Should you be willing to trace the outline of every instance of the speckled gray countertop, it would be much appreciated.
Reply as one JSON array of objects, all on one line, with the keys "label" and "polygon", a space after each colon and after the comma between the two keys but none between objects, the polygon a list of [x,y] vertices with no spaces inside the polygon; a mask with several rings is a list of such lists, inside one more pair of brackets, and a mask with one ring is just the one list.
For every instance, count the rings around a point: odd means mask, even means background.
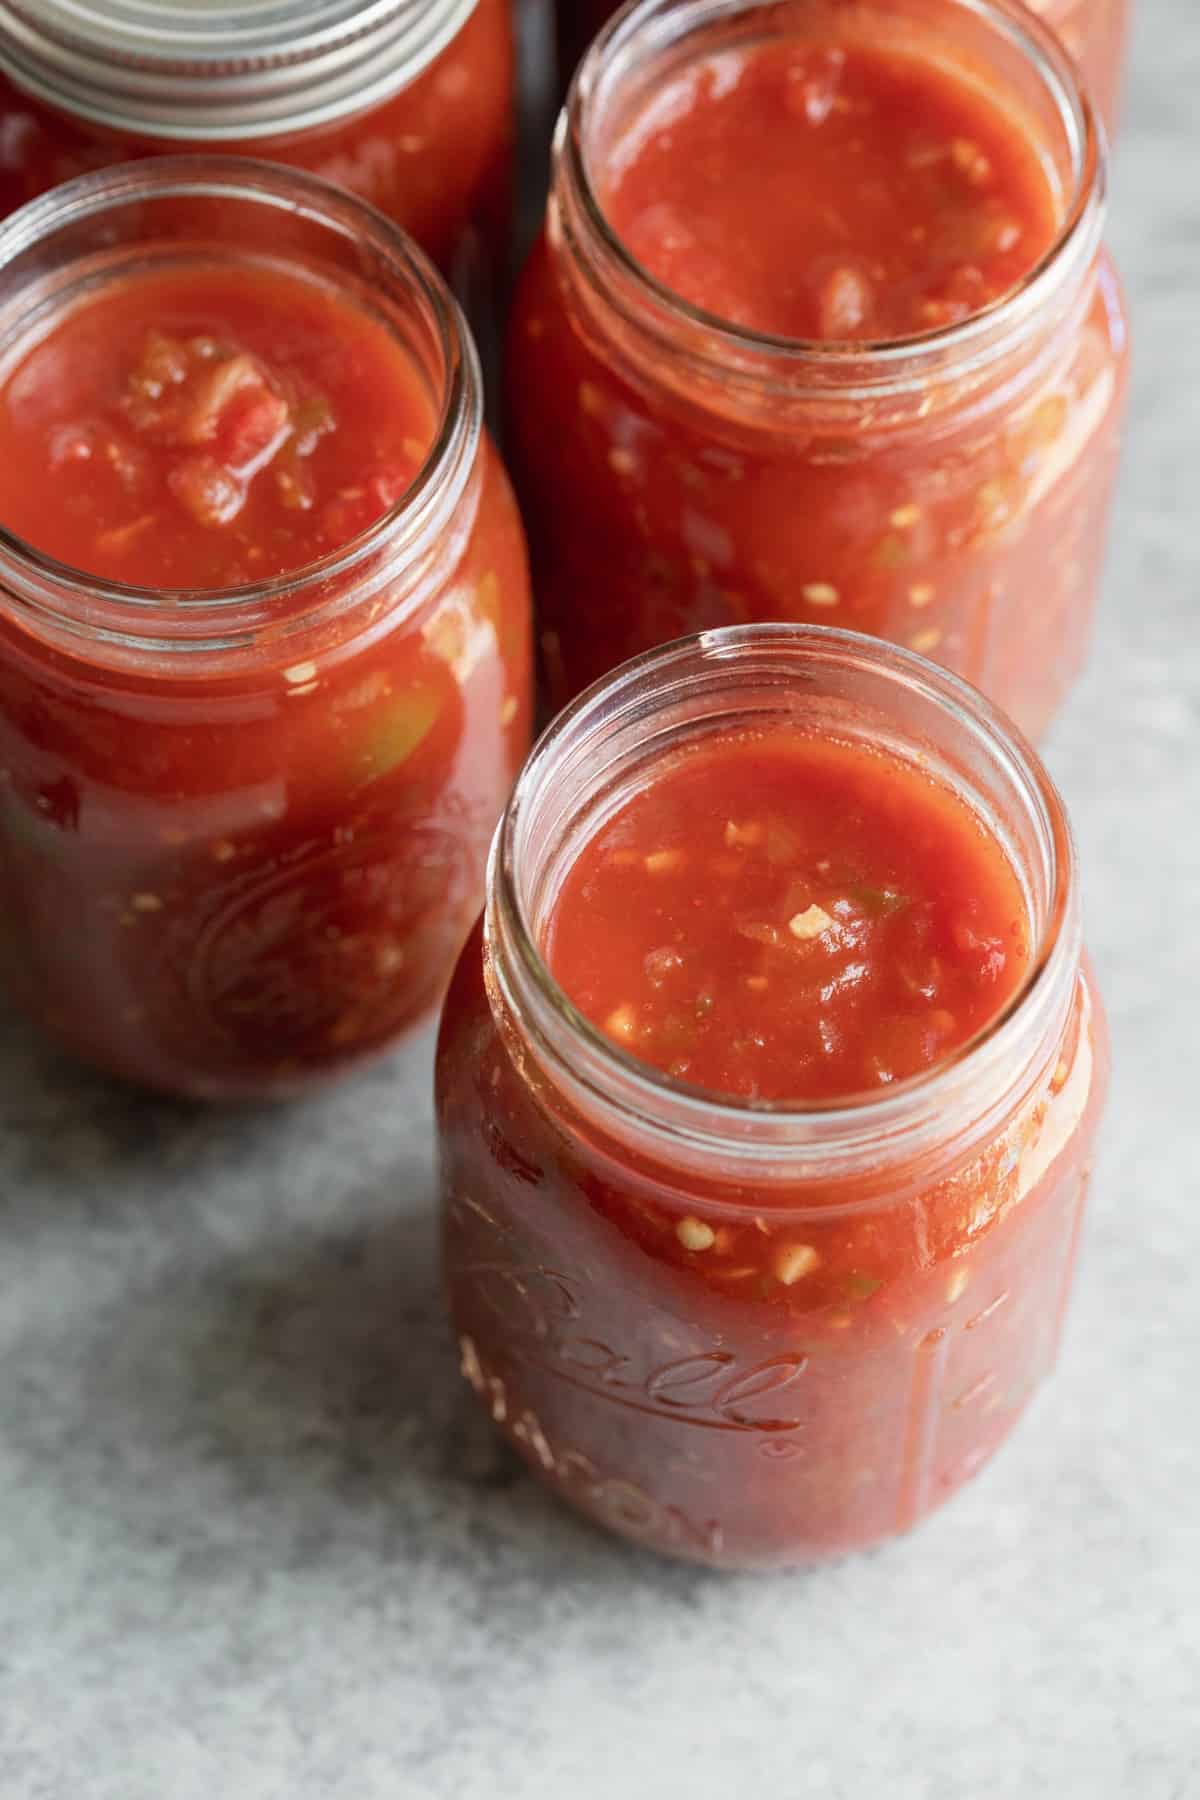
[{"label": "speckled gray countertop", "polygon": [[1200,485],[1200,19],[1195,0],[1136,0],[1139,33],[1118,162],[1113,236],[1134,303],[1138,368],[1114,552],[1092,671],[1049,747],[1082,843],[1092,945],[1110,1008],[1117,1060],[1113,1100],[1061,1373],[995,1466],[918,1535],[870,1556],[793,1577],[716,1577],[661,1563],[583,1527],[511,1468],[464,1402],[440,1321],[434,1274],[428,1040],[304,1109],[225,1114],[144,1101],[62,1063],[0,1015],[0,1790],[5,1800],[609,1800],[716,1800],[749,1789],[795,1800],[1192,1800],[1200,1794],[1200,1159]]}]

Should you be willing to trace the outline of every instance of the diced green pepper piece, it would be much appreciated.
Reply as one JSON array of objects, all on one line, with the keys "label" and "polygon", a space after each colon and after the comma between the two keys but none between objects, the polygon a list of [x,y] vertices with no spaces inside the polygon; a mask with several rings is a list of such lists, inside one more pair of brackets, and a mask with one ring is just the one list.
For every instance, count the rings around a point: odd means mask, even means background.
[{"label": "diced green pepper piece", "polygon": [[376,779],[391,772],[409,759],[427,737],[437,719],[440,709],[439,699],[431,690],[415,689],[377,710],[372,719],[362,752],[362,763],[368,779]]},{"label": "diced green pepper piece", "polygon": [[875,887],[864,883],[851,887],[850,894],[870,915],[882,917],[889,916],[901,910],[910,904],[909,897],[893,889]]}]

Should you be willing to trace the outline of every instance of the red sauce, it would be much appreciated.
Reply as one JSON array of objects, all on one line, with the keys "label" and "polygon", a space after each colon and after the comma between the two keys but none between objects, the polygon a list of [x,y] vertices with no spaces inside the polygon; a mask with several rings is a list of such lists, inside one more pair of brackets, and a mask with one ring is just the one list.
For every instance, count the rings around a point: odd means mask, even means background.
[{"label": "red sauce", "polygon": [[679,79],[664,86],[610,153],[600,178],[600,195],[612,227],[648,270],[673,292],[700,308],[756,332],[796,339],[881,340],[908,336],[962,320],[1009,292],[1048,249],[1058,229],[1056,197],[1035,147],[989,100],[925,58],[852,44],[830,46],[785,42],[699,59]]},{"label": "red sauce", "polygon": [[0,389],[0,520],[45,554],[107,580],[149,587],[217,589],[280,575],[336,550],[401,499],[430,447],[437,423],[432,397],[386,325],[313,282],[283,270],[227,266],[178,269],[122,281],[81,301],[8,369]]},{"label": "red sauce", "polygon": [[[68,632],[14,601],[0,606],[0,977],[25,1008],[70,1050],[121,1074],[171,1090],[211,1097],[287,1094],[340,1071],[386,1046],[436,1004],[479,901],[488,838],[529,739],[529,597],[523,538],[507,480],[487,436],[471,437],[460,498],[415,557],[396,549],[407,487],[440,422],[443,378],[354,298],[284,265],[197,263],[124,277],[52,320],[34,345],[16,344],[0,399],[0,522],[78,570],[148,588],[139,613],[109,642],[105,595],[62,601]],[[395,504],[396,514],[339,573],[312,569]],[[261,582],[247,618],[224,599],[196,614],[230,582]],[[180,585],[208,596],[183,602],[166,590]]]},{"label": "red sauce", "polygon": [[1018,987],[1028,964],[1028,923],[1013,867],[964,802],[905,763],[857,747],[782,733],[722,739],[719,745],[683,753],[589,840],[564,880],[546,928],[546,959],[559,984],[584,1014],[629,1052],[696,1086],[756,1101],[831,1100],[907,1078],[933,1066],[985,1026]]}]

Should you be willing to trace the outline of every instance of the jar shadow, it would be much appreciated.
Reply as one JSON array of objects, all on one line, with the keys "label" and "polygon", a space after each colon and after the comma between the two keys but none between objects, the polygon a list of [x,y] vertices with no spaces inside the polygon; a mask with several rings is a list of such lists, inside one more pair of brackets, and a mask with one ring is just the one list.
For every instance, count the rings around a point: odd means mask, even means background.
[{"label": "jar shadow", "polygon": [[381,1109],[427,1072],[428,1042],[389,1061],[304,1106],[215,1109],[141,1095],[57,1057],[0,1008],[0,1178],[15,1272],[27,1267],[31,1292],[53,1266],[52,1332],[41,1300],[11,1322],[9,1363],[26,1423],[28,1477],[66,1529],[81,1529],[104,1561],[170,1554],[176,1581],[211,1582],[215,1557],[257,1577],[330,1559],[362,1574],[362,1558],[385,1582],[440,1575],[447,1598],[468,1583],[570,1584],[577,1593],[632,1575],[681,1598],[699,1574],[609,1537],[549,1495],[501,1440],[462,1380],[442,1304],[429,1123],[416,1112],[394,1128]]}]

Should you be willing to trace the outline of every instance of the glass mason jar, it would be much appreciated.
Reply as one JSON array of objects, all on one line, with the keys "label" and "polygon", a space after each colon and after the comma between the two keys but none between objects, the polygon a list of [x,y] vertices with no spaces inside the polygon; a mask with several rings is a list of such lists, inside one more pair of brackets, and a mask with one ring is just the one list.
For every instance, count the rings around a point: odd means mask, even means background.
[{"label": "glass mason jar", "polygon": [[1123,79],[1128,36],[1130,0],[1029,0],[1033,10],[1041,14],[1058,34],[1080,69],[1088,92],[1110,136],[1115,132]]},{"label": "glass mason jar", "polygon": [[[1029,5],[1053,26],[1078,64],[1096,108],[1110,133],[1114,127],[1122,79],[1128,30],[1129,0],[1029,0]],[[585,54],[588,45],[618,8],[619,0],[557,0],[559,51],[565,80]]]},{"label": "glass mason jar", "polygon": [[507,261],[511,203],[514,55],[510,0],[320,0],[283,0],[271,5],[233,6],[218,0],[0,0],[0,216],[79,173],[164,152],[207,150],[252,154],[323,176],[374,204],[416,238],[475,311]]},{"label": "glass mason jar", "polygon": [[389,511],[324,559],[270,581],[225,590],[163,592],[108,583],[57,562],[0,528],[0,983],[69,1050],[131,1079],[201,1097],[289,1094],[378,1050],[436,1005],[481,897],[487,843],[527,744],[530,718],[529,596],[523,537],[506,476],[482,426],[479,364],[457,307],[425,256],[376,212],[314,178],[239,159],[189,157],[128,165],[76,181],[24,209],[0,228],[0,352],[6,357],[87,288],[195,257],[303,268],[350,305],[366,303],[422,374],[436,409],[436,438],[411,487]]},{"label": "glass mason jar", "polygon": [[[1061,802],[1033,751],[977,693],[922,659],[857,635],[815,627],[767,625],[712,631],[640,657],[579,700],[544,735],[519,779],[492,850],[484,921],[462,956],[444,1007],[437,1070],[446,1281],[465,1376],[504,1433],[548,1485],[599,1521],[661,1551],[715,1565],[779,1564],[855,1549],[909,1528],[977,1471],[1005,1438],[1054,1363],[1108,1071],[1104,1018],[1081,948],[1076,862]],[[708,733],[798,720],[914,756],[955,784],[1006,849],[1025,889],[1036,950],[1027,980],[1007,1010],[950,1061],[884,1092],[796,1109],[717,1097],[637,1061],[584,1019],[554,982],[537,948],[551,900],[578,847],[672,748]],[[830,1277],[790,1284],[761,1274],[763,1233],[781,1252],[795,1244]],[[685,1219],[709,1229],[708,1254],[689,1256],[675,1228]]]},{"label": "glass mason jar", "polygon": [[1119,283],[1102,245],[1105,169],[1102,141],[1059,43],[1017,0],[872,0],[875,10],[984,65],[1035,136],[1064,198],[1055,247],[1010,297],[962,322],[902,340],[861,345],[768,338],[693,309],[647,274],[606,224],[595,182],[612,135],[633,99],[692,56],[825,18],[819,0],[782,5],[775,0],[648,0],[610,25],[583,63],[558,128],[546,231],[523,277],[510,329],[507,373],[510,459],[530,539],[547,685],[557,705],[634,653],[692,630],[761,619],[795,619],[864,630],[928,653],[981,687],[1035,737],[1046,728],[1083,663],[1103,560],[1127,369],[1126,323]]}]

